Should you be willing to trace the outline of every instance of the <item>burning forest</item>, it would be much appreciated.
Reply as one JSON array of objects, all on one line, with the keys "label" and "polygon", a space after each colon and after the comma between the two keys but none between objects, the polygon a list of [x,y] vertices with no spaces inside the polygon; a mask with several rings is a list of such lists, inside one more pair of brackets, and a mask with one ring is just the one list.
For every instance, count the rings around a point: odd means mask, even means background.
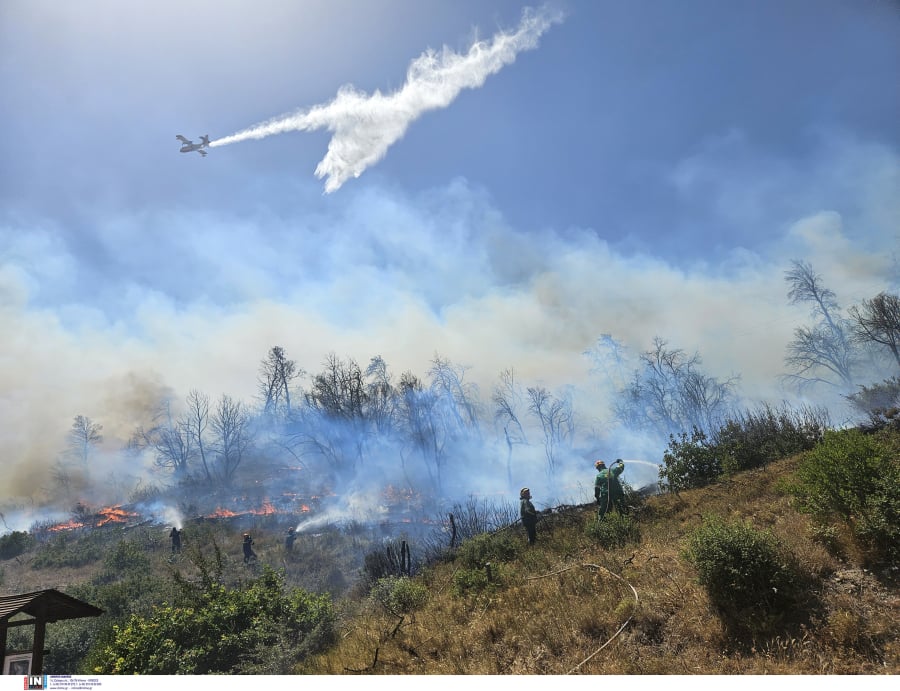
[{"label": "burning forest", "polygon": [[[182,527],[188,523],[225,522],[238,526],[293,525],[299,533],[317,526],[356,523],[412,532],[426,530],[444,521],[453,508],[474,499],[500,506],[515,503],[520,486],[530,485],[541,508],[590,502],[594,459],[637,451],[652,458],[661,456],[663,430],[646,429],[642,435],[624,433],[622,426],[610,426],[605,436],[597,436],[577,392],[566,388],[557,392],[519,381],[512,370],[503,371],[487,402],[478,387],[466,380],[466,369],[436,355],[425,378],[405,371],[398,379],[378,355],[364,369],[352,359],[328,355],[320,372],[309,376],[277,346],[260,363],[258,397],[252,405],[224,395],[217,401],[194,389],[181,401],[169,397],[156,402],[152,419],[139,424],[119,448],[98,422],[79,414],[68,436],[68,445],[42,489],[44,499],[33,497],[2,507],[7,529],[29,528],[37,535],[143,525]],[[659,465],[649,460],[629,464],[624,479],[637,489],[657,486]],[[695,418],[713,419],[715,409],[695,410]],[[724,405],[728,388],[723,386],[718,404]],[[685,362],[685,377],[697,363]]]}]

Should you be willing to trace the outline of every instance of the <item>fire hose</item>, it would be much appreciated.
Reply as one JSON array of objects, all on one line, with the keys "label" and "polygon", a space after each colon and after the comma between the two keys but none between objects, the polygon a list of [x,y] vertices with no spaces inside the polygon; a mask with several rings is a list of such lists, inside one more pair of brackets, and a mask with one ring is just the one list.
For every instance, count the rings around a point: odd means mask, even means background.
[{"label": "fire hose", "polygon": [[[626,627],[634,617],[633,613],[605,643],[565,674],[572,674],[608,646]],[[617,574],[605,567],[596,564],[586,563],[579,566],[586,568],[602,569],[628,586],[634,595],[635,605],[639,604],[638,594],[633,585]],[[525,580],[533,580],[547,577],[567,571],[576,567],[573,565],[544,575],[527,578]]]}]

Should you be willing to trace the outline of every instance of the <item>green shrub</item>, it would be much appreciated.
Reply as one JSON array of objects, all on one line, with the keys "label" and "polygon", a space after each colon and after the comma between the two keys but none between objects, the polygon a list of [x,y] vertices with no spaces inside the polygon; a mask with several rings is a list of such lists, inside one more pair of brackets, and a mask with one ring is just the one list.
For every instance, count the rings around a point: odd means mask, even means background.
[{"label": "green shrub", "polygon": [[790,487],[800,509],[811,514],[822,522],[834,518],[848,525],[859,542],[877,560],[887,560],[896,563],[900,555],[900,462],[895,454],[877,438],[857,430],[827,431],[822,442],[806,455],[798,468],[795,481]]},{"label": "green shrub", "polygon": [[868,422],[862,426],[869,431],[876,431],[880,429],[887,429],[900,430],[900,386],[900,377],[895,376],[889,379],[885,379],[882,383],[869,386],[860,386],[859,391],[846,397],[854,406],[858,410],[868,416]]},{"label": "green shrub", "polygon": [[29,549],[34,545],[34,539],[28,532],[22,531],[14,531],[6,535],[0,536],[0,559],[10,559],[20,555]]},{"label": "green shrub", "polygon": [[660,480],[670,491],[677,491],[704,486],[716,480],[722,472],[722,466],[714,446],[710,442],[706,434],[695,426],[690,436],[682,432],[679,440],[671,434],[669,445],[663,456],[664,465],[660,470]]},{"label": "green shrub", "polygon": [[32,562],[32,568],[36,569],[49,568],[78,567],[101,560],[107,548],[106,539],[99,531],[81,536],[71,536],[65,533],[61,533],[52,537],[48,542],[39,547]]},{"label": "green shrub", "polygon": [[523,542],[519,535],[510,530],[502,530],[493,534],[481,534],[462,542],[457,552],[457,557],[467,568],[480,568],[489,562],[502,562],[509,561],[515,558]]},{"label": "green shrub", "polygon": [[47,674],[69,675],[75,672],[89,672],[83,668],[84,660],[94,642],[97,633],[104,623],[97,618],[85,618],[74,620],[56,622],[47,628],[46,635],[46,644],[48,652],[44,657],[43,672]]},{"label": "green shrub", "polygon": [[640,532],[638,523],[631,515],[624,515],[614,512],[609,512],[601,519],[590,520],[587,524],[585,531],[588,536],[596,541],[603,547],[607,549],[619,548],[631,543],[640,543]]},{"label": "green shrub", "polygon": [[724,521],[717,517],[707,517],[700,528],[690,534],[682,553],[697,569],[700,581],[713,601],[721,610],[734,614],[747,610],[770,611],[788,601],[791,597],[797,573],[786,557],[775,537],[768,531],[760,531],[745,523]]},{"label": "green shrub", "polygon": [[427,599],[428,592],[424,584],[406,577],[389,576],[378,580],[374,585],[370,594],[373,600],[383,606],[386,611],[397,616],[410,613],[423,605]]},{"label": "green shrub", "polygon": [[149,566],[149,560],[141,547],[135,542],[131,540],[122,540],[115,545],[107,554],[104,558],[104,565],[109,572],[121,574],[131,571],[142,570]]},{"label": "green shrub", "polygon": [[820,441],[829,425],[827,410],[804,407],[796,410],[784,405],[778,409],[766,404],[756,409],[740,413],[725,421],[712,435],[716,455],[721,459],[723,471],[730,473],[763,466],[773,461],[811,449]]},{"label": "green shrub", "polygon": [[312,653],[321,651],[334,640],[334,612],[330,595],[314,595],[302,590],[285,591],[282,577],[266,566],[262,575],[241,589],[229,589],[205,578],[201,594],[192,605],[156,607],[150,616],[132,615],[125,624],[114,626],[112,636],[92,658],[99,661],[92,671],[102,674],[187,674],[234,673],[253,668],[264,662],[261,652],[276,646],[291,657],[283,665],[295,664]]},{"label": "green shrub", "polygon": [[502,582],[502,566],[490,564],[490,566],[484,565],[480,568],[464,568],[455,572],[453,578],[453,593],[459,597],[482,592],[486,590],[498,588]]}]

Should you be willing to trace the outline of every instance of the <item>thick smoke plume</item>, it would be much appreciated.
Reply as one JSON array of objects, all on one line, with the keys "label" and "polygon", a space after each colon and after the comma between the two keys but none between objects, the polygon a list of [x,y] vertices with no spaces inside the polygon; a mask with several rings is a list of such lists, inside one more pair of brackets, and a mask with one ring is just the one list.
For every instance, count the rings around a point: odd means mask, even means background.
[{"label": "thick smoke plume", "polygon": [[377,90],[371,96],[349,85],[340,88],[334,101],[273,119],[211,142],[211,148],[251,139],[259,139],[286,132],[325,129],[334,133],[325,156],[315,170],[316,177],[326,178],[325,193],[335,192],[350,177],[359,177],[365,169],[382,159],[389,147],[403,136],[411,123],[427,111],[448,107],[462,90],[481,87],[487,78],[515,60],[520,52],[536,48],[540,36],[554,24],[562,21],[562,15],[545,8],[537,11],[526,8],[519,26],[513,33],[499,32],[489,41],[478,41],[462,56],[445,47],[439,52],[428,50],[410,64],[405,84],[394,93],[384,94]]}]

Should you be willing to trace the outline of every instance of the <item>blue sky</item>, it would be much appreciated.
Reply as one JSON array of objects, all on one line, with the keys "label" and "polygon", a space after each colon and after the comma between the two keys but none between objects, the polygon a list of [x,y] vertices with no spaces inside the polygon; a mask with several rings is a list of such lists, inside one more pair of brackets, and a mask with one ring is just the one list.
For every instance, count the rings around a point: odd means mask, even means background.
[{"label": "blue sky", "polygon": [[[0,5],[0,319],[0,456],[23,470],[53,457],[76,414],[102,422],[111,444],[126,437],[164,393],[181,398],[192,388],[252,399],[258,362],[278,344],[306,370],[316,372],[329,351],[364,363],[380,353],[394,372],[424,372],[435,352],[470,368],[468,376],[487,393],[500,370],[512,366],[525,382],[579,387],[589,427],[612,424],[584,352],[608,332],[639,353],[658,335],[686,351],[698,350],[713,376],[739,374],[747,400],[786,399],[778,381],[786,345],[807,311],[788,304],[783,276],[792,258],[810,261],[845,307],[896,286],[900,203],[900,88],[900,9],[888,0],[579,1],[540,6],[509,0],[378,0],[154,2],[7,0]],[[316,170],[335,141],[328,128],[291,132],[214,147],[207,157],[179,153],[175,134],[221,139],[283,115],[303,117],[352,88],[361,101],[401,91],[411,64],[429,49],[449,60],[519,31],[528,15],[548,20],[537,37],[476,86],[462,89],[443,106],[413,114],[383,156],[329,192]]]}]

